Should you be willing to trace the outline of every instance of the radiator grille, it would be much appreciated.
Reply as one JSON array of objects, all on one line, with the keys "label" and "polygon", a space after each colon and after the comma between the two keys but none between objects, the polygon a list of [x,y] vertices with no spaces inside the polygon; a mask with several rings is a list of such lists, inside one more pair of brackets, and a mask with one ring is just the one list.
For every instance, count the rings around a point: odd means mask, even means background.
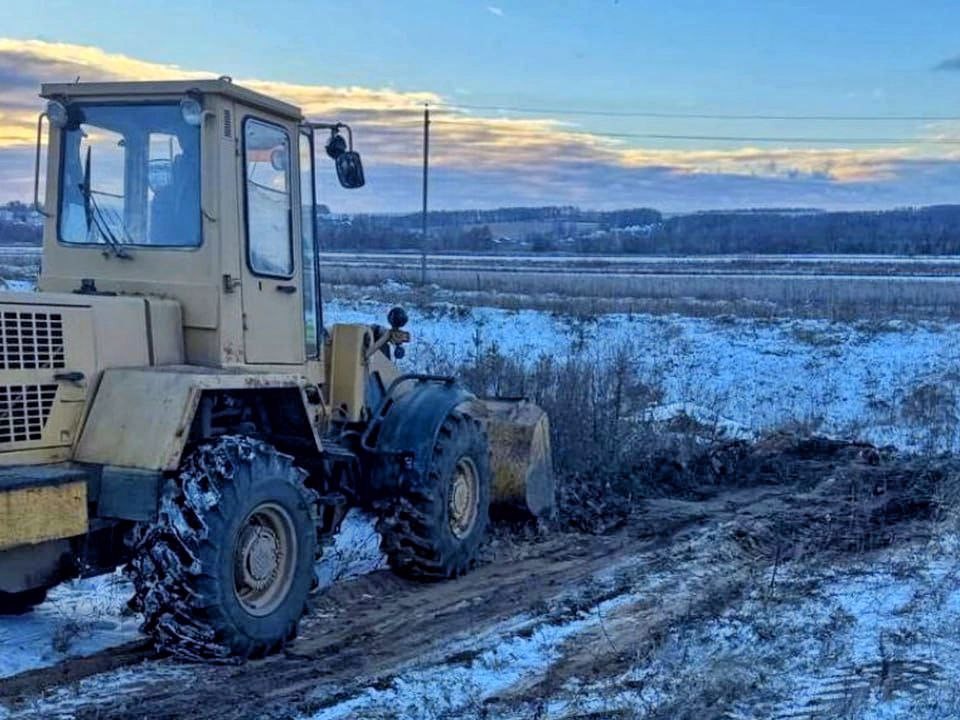
[{"label": "radiator grille", "polygon": [[58,388],[57,384],[42,384],[38,385],[12,385],[0,386],[0,443],[23,442],[41,440],[44,427],[49,417]]},{"label": "radiator grille", "polygon": [[0,315],[0,369],[13,370],[56,369],[65,367],[65,360],[62,316],[58,313],[3,311]]}]

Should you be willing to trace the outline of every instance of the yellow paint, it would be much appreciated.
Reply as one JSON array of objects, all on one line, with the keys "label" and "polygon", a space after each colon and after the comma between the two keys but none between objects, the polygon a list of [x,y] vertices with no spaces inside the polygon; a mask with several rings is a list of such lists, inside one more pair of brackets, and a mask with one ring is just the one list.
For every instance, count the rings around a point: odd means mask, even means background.
[{"label": "yellow paint", "polygon": [[330,385],[330,402],[333,412],[342,419],[354,422],[361,420],[368,369],[368,364],[364,359],[365,351],[373,342],[372,332],[368,326],[356,324],[337,324],[332,327]]},{"label": "yellow paint", "polygon": [[85,534],[88,528],[86,482],[81,481],[52,486],[22,488],[0,493],[0,551],[20,546]]}]

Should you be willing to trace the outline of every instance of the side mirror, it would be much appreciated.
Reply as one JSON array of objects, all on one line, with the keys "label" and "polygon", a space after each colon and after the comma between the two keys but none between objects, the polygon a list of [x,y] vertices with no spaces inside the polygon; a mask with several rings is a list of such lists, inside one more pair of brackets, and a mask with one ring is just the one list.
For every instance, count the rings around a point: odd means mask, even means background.
[{"label": "side mirror", "polygon": [[336,158],[335,162],[338,179],[341,185],[347,189],[356,189],[364,186],[365,182],[365,178],[361,158],[358,152],[352,150],[348,150],[343,152]]}]

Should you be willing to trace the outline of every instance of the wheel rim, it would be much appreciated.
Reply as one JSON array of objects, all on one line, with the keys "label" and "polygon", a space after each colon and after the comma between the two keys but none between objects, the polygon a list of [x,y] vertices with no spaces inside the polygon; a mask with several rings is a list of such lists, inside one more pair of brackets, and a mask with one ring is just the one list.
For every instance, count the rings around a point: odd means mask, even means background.
[{"label": "wheel rim", "polygon": [[449,500],[449,522],[452,533],[459,538],[463,538],[469,535],[476,523],[479,512],[479,474],[473,461],[468,457],[463,457],[456,464],[450,485]]},{"label": "wheel rim", "polygon": [[297,541],[294,523],[289,513],[276,503],[263,503],[255,508],[247,517],[240,530],[234,553],[235,569],[234,589],[237,599],[247,612],[255,616],[264,616],[270,614],[286,599],[294,579],[297,553]]}]

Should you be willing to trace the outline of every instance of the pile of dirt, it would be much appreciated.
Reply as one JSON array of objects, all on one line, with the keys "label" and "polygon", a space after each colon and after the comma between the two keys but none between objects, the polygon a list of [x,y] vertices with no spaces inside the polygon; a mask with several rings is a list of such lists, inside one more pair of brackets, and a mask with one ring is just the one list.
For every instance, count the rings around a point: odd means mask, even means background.
[{"label": "pile of dirt", "polygon": [[667,447],[661,442],[648,453],[639,453],[631,467],[614,478],[597,481],[589,477],[566,477],[560,484],[560,518],[565,529],[602,535],[648,514],[650,501],[666,499],[705,502],[719,493],[741,488],[775,488],[791,492],[775,494],[781,507],[762,508],[736,518],[740,535],[760,552],[795,557],[826,548],[866,550],[890,543],[899,526],[910,521],[930,520],[960,504],[960,457],[919,457],[898,454],[895,450],[858,442],[777,432],[752,442],[740,440],[716,442],[700,446],[679,442]]}]

